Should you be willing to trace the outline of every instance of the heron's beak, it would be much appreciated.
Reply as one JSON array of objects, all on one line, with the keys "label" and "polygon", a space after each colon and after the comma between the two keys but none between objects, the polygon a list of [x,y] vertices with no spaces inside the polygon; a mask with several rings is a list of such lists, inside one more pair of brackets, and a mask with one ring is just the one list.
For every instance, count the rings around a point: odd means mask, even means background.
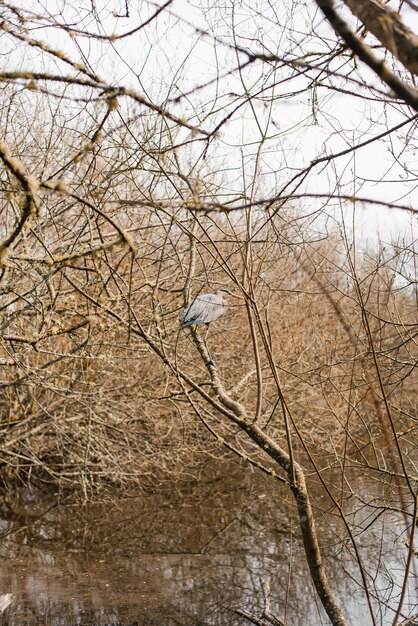
[{"label": "heron's beak", "polygon": [[244,297],[237,294],[230,293],[229,295],[230,295],[235,298],[243,300],[245,300],[245,298]]}]

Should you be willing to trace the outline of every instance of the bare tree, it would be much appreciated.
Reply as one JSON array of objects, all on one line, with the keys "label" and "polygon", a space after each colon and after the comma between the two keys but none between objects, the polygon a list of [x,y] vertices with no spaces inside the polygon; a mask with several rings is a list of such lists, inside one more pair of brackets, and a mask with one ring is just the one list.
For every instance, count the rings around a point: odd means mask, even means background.
[{"label": "bare tree", "polygon": [[[3,4],[0,42],[10,66],[1,71],[1,194],[3,222],[0,244],[2,310],[1,459],[8,506],[16,475],[53,489],[76,491],[89,500],[100,488],[149,489],[195,470],[196,453],[221,459],[230,452],[283,485],[293,498],[313,585],[332,624],[351,623],[325,570],[317,518],[326,514],[312,496],[318,487],[339,524],[335,532],[356,564],[355,578],[374,625],[385,601],[376,582],[385,565],[365,562],[361,544],[362,532],[385,514],[401,520],[407,546],[404,570],[389,603],[394,626],[407,617],[409,577],[415,566],[414,534],[417,520],[416,473],[416,252],[411,238],[385,244],[375,232],[368,249],[364,231],[375,209],[400,221],[414,218],[415,167],[413,161],[418,100],[414,85],[416,37],[401,15],[375,0],[360,3],[349,0],[344,11],[329,1],[319,1],[303,8],[297,5],[255,7],[233,2],[188,19],[176,13],[172,3],[146,5],[146,16],[128,1],[123,12],[96,4],[88,11],[75,2],[54,15],[43,2]],[[231,306],[209,335],[210,354],[198,327],[180,331],[177,314],[196,294],[231,286],[245,298],[245,306]],[[367,475],[375,488],[358,493],[350,477]],[[187,42],[177,57],[173,52],[172,29]],[[208,73],[203,79],[195,64],[206,53]],[[265,595],[265,610],[258,623],[274,620]],[[373,519],[359,522],[357,513],[366,507]],[[147,62],[131,53],[142,45]]]}]

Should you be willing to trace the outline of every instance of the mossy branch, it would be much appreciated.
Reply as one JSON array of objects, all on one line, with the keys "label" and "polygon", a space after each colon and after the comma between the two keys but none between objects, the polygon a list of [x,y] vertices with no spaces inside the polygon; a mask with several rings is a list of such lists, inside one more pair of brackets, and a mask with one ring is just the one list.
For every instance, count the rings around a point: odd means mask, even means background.
[{"label": "mossy branch", "polygon": [[37,194],[39,185],[36,179],[27,173],[24,166],[20,160],[12,156],[9,148],[5,141],[0,141],[0,157],[6,167],[9,171],[18,181],[22,189],[23,206],[21,214],[17,224],[10,234],[6,235],[0,243],[0,266],[4,266],[9,252],[12,245],[18,237],[32,216],[36,214],[37,210]]}]

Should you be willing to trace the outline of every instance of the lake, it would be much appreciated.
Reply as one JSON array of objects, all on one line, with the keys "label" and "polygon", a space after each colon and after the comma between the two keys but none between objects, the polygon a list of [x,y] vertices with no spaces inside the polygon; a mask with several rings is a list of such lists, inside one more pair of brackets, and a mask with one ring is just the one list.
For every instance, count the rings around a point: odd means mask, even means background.
[{"label": "lake", "polygon": [[[193,483],[187,493],[173,489],[152,495],[81,507],[40,505],[37,495],[28,493],[18,519],[1,521],[1,553],[0,593],[15,593],[15,601],[3,618],[2,626],[68,626],[83,624],[137,623],[141,625],[224,626],[249,624],[231,610],[240,607],[259,615],[262,602],[261,580],[270,584],[272,611],[290,626],[317,626],[330,623],[318,603],[305,562],[295,510],[284,487],[256,474],[244,478],[234,475],[206,483],[202,488]],[[362,557],[370,572],[370,588],[373,596],[380,596],[380,602],[374,599],[377,624],[390,624],[407,551],[404,544],[405,535],[399,515],[380,515],[370,527],[356,534]],[[342,542],[344,530],[340,520],[330,512],[325,516],[321,513],[328,505],[319,495],[314,504],[329,578],[352,626],[372,625],[364,595],[355,581],[360,581],[359,571],[351,555],[351,546]],[[352,519],[358,529],[365,528],[375,515],[375,510],[364,507]],[[404,618],[417,604],[412,588],[405,605]],[[412,587],[417,583],[411,574]]]}]

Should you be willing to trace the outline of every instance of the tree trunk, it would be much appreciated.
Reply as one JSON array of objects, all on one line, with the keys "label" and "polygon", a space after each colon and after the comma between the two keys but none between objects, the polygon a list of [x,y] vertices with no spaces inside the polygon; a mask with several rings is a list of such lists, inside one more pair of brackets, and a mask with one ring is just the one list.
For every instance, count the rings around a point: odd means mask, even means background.
[{"label": "tree trunk", "polygon": [[344,0],[345,4],[349,7],[353,14],[362,22],[366,29],[372,33],[381,43],[387,49],[413,74],[418,74],[418,36],[403,23],[398,13],[392,10],[378,0]]}]

